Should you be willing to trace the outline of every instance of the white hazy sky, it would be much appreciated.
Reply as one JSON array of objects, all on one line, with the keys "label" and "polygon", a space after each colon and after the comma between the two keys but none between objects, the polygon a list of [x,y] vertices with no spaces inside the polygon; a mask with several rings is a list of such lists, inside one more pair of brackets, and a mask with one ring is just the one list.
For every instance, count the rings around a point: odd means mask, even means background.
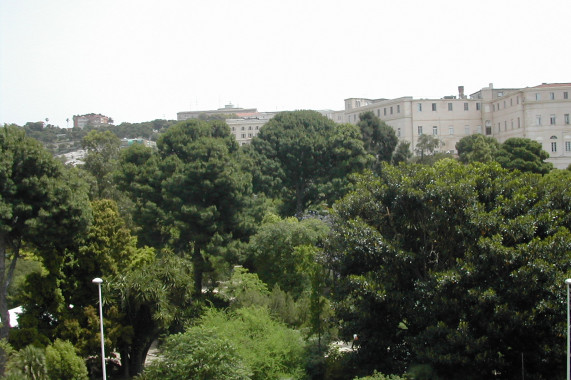
[{"label": "white hazy sky", "polygon": [[50,123],[64,127],[74,114],[100,113],[113,117],[116,123],[148,121],[159,118],[175,119],[178,111],[216,109],[230,102],[241,107],[253,107],[261,111],[305,109],[344,109],[343,99],[351,97],[388,98],[411,96],[418,98],[436,98],[457,94],[457,87],[464,84],[467,95],[491,84],[498,88],[531,87],[546,82],[571,82],[571,0],[483,0],[469,1],[447,0],[201,0],[0,0],[0,123],[23,123],[48,119]]}]

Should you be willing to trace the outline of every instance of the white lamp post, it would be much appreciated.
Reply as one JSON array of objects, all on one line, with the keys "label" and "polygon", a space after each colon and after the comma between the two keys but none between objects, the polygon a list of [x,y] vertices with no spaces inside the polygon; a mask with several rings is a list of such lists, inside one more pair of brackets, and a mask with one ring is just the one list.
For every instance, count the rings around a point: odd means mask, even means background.
[{"label": "white lamp post", "polygon": [[570,362],[571,350],[571,337],[570,314],[570,289],[571,279],[566,279],[565,282],[567,286],[567,356],[566,360],[567,366],[567,380],[571,380]]},{"label": "white lamp post", "polygon": [[105,361],[104,340],[103,317],[102,300],[101,285],[104,281],[100,278],[95,278],[91,281],[98,285],[99,301],[100,326],[101,344],[101,352],[102,368],[102,372],[103,380],[106,380],[106,370]]}]

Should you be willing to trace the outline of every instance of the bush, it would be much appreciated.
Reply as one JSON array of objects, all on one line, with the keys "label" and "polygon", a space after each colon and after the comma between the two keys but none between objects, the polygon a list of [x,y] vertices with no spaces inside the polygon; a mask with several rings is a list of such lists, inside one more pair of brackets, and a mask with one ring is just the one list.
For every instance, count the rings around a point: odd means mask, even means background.
[{"label": "bush", "polygon": [[64,341],[57,339],[54,343],[46,348],[46,364],[48,377],[53,380],[88,380],[88,372],[84,360],[76,354],[74,346],[68,341]]}]

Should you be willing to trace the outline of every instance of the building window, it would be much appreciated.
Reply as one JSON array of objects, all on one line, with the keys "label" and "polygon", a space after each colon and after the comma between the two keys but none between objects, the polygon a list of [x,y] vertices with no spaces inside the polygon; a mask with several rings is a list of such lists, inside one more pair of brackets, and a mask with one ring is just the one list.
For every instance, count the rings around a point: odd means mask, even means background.
[{"label": "building window", "polygon": [[393,106],[391,106],[390,109],[390,113],[392,116],[393,112]]},{"label": "building window", "polygon": [[493,104],[493,110],[495,113],[496,108],[495,104]]},{"label": "building window", "polygon": [[570,123],[570,119],[569,114],[564,114],[564,123],[567,125],[571,124]]},{"label": "building window", "polygon": [[567,152],[571,152],[571,141],[566,141],[565,144],[565,149]]},{"label": "building window", "polygon": [[387,114],[387,109],[385,108],[384,107],[383,112],[384,116],[388,115]]},{"label": "building window", "polygon": [[437,109],[436,103],[432,103],[432,111],[436,111]]},{"label": "building window", "polygon": [[454,135],[454,128],[455,127],[451,126],[449,128],[449,135]]},{"label": "building window", "polygon": [[510,106],[513,106],[513,98],[510,98]]},{"label": "building window", "polygon": [[[482,132],[482,126],[480,125],[478,126],[477,127],[477,133],[481,134]],[[489,132],[490,132],[489,134],[491,134],[491,130],[491,126],[490,124],[490,128]],[[487,131],[487,128],[486,129]]]},{"label": "building window", "polygon": [[377,109],[377,117],[380,117],[380,109]]},{"label": "building window", "polygon": [[476,110],[480,111],[481,109],[481,104],[480,103],[476,103]]},{"label": "building window", "polygon": [[505,120],[504,123],[504,131],[507,131],[507,120]]},{"label": "building window", "polygon": [[551,152],[557,152],[557,142],[551,142]]},{"label": "building window", "polygon": [[465,126],[465,135],[470,135],[470,128],[469,126]]},{"label": "building window", "polygon": [[353,121],[356,122],[356,115],[353,115]]},{"label": "building window", "polygon": [[397,113],[400,113],[400,105],[397,105]]},{"label": "building window", "polygon": [[535,96],[535,100],[537,101],[541,100],[541,95],[540,93],[536,93]]},{"label": "building window", "polygon": [[252,127],[250,126],[249,125],[248,130],[252,130]]},{"label": "building window", "polygon": [[556,117],[553,113],[551,116],[550,114],[550,125],[555,125],[556,123]]},{"label": "building window", "polygon": [[418,103],[417,105],[419,113],[420,112],[422,112],[422,103]]},{"label": "building window", "polygon": [[517,128],[519,129],[521,127],[520,118],[519,116],[517,119]]},{"label": "building window", "polygon": [[259,128],[259,126],[256,126],[255,129],[258,130]]},{"label": "building window", "polygon": [[242,126],[241,129],[243,132],[245,129],[245,127]]},{"label": "building window", "polygon": [[249,133],[248,136],[250,139],[252,137],[252,133]]},{"label": "building window", "polygon": [[536,115],[536,124],[537,126],[541,126],[541,115]]},{"label": "building window", "polygon": [[555,95],[554,92],[550,92],[549,94],[550,100],[554,100],[555,99]]},{"label": "building window", "polygon": [[417,129],[417,130],[419,136],[423,134],[423,128],[422,126],[418,126]]},{"label": "building window", "polygon": [[448,111],[452,111],[453,109],[453,103],[448,103]]},{"label": "building window", "polygon": [[563,99],[568,99],[568,92],[563,92]]},{"label": "building window", "polygon": [[469,103],[465,102],[464,105],[464,110],[467,111],[469,110]]},{"label": "building window", "polygon": [[401,137],[401,128],[397,128],[397,137]]},{"label": "building window", "polygon": [[513,131],[514,127],[514,123],[512,118],[511,120],[511,128]]},{"label": "building window", "polygon": [[245,134],[241,134],[241,138],[245,138],[247,136]]},{"label": "building window", "polygon": [[503,91],[502,93],[501,91],[497,93],[498,98],[499,97],[503,97]]},{"label": "building window", "polygon": [[516,104],[519,104],[519,100],[520,100],[518,95],[516,98]]},{"label": "building window", "polygon": [[434,136],[437,136],[438,134],[438,128],[437,126],[433,126],[433,131],[432,131]]},{"label": "building window", "polygon": [[235,131],[235,127],[232,127],[232,131]]}]

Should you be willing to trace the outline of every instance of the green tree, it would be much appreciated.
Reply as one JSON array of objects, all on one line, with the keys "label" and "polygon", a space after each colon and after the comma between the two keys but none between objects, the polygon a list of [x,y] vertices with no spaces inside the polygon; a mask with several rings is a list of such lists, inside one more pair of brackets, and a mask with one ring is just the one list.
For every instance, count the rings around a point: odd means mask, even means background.
[{"label": "green tree", "polygon": [[542,149],[542,145],[538,142],[525,138],[509,138],[501,145],[500,149],[496,156],[496,161],[505,168],[510,169],[517,169],[521,171],[544,174],[547,173],[553,169],[553,164],[544,161],[549,158],[549,154]]},{"label": "green tree", "polygon": [[303,248],[308,246],[313,247],[322,243],[327,236],[329,229],[325,222],[314,218],[305,219],[300,221],[293,217],[282,219],[274,216],[266,218],[265,223],[259,228],[258,232],[251,237],[248,250],[253,270],[270,288],[277,284],[283,290],[290,293],[296,298],[300,296],[304,290],[309,289],[311,279],[303,264],[315,261],[316,254],[314,250]]},{"label": "green tree", "polygon": [[198,298],[202,293],[203,275],[211,269],[210,255],[214,246],[220,246],[232,239],[240,240],[246,238],[254,229],[254,218],[249,212],[252,190],[251,176],[242,171],[236,159],[238,145],[225,122],[218,121],[210,122],[191,120],[174,126],[164,133],[158,143],[159,153],[163,159],[163,179],[161,183],[162,206],[165,211],[164,227],[168,235],[169,242],[176,252],[183,254],[192,248],[192,257],[195,293]]},{"label": "green tree", "polygon": [[[12,127],[5,127],[0,130],[0,287],[0,316],[5,323],[0,331],[2,337],[8,337],[10,319],[8,313],[6,298],[8,288],[13,278],[14,269],[19,257],[24,241],[36,250],[43,261],[44,266],[53,274],[59,269],[63,261],[62,253],[66,247],[72,245],[75,236],[87,226],[89,219],[89,208],[86,189],[73,173],[65,170],[61,163],[57,161],[36,141],[26,137],[23,130]],[[6,268],[6,260],[11,260],[10,268]],[[46,282],[43,287],[48,287]]]},{"label": "green tree", "polygon": [[70,342],[57,339],[54,343],[46,348],[46,366],[49,379],[56,380],[88,380],[88,372],[84,360],[76,354],[74,346]]},{"label": "green tree", "polygon": [[12,378],[17,379],[46,380],[50,379],[47,372],[45,350],[41,348],[31,345],[29,345],[11,354],[7,363],[7,370],[6,377],[1,377],[10,379]]},{"label": "green tree", "polygon": [[238,355],[237,350],[229,340],[219,336],[213,328],[197,326],[184,333],[169,336],[166,341],[161,347],[161,358],[147,366],[139,379],[144,380],[176,380],[183,379],[242,380],[251,379],[252,372],[244,361]]},{"label": "green tree", "polygon": [[436,149],[437,149],[445,144],[442,141],[432,135],[424,134],[419,137],[417,144],[415,148],[415,152],[420,156],[420,162],[423,162],[425,155],[433,155]]},{"label": "green tree", "polygon": [[[173,364],[173,368],[177,370],[186,369],[197,375],[189,377],[196,378],[200,372],[205,374],[212,370],[212,376],[222,376],[217,371],[217,358],[221,361],[220,370],[227,371],[228,365],[236,365],[236,372],[241,378],[262,379],[279,379],[284,378],[301,379],[304,375],[304,344],[299,332],[273,320],[266,308],[241,308],[230,313],[209,309],[196,325],[188,329],[185,333],[173,338],[163,351],[167,362],[157,363],[153,370],[157,368],[168,376],[168,364]],[[203,348],[196,340],[198,338],[205,343]],[[205,364],[199,367],[200,360]]]},{"label": "green tree", "polygon": [[459,140],[456,144],[456,149],[458,152],[459,160],[464,163],[479,162],[489,162],[495,160],[496,157],[500,148],[500,144],[492,137],[485,136],[481,134],[475,134],[473,135],[467,136]]},{"label": "green tree", "polygon": [[413,363],[429,365],[442,378],[487,378],[495,371],[507,374],[521,374],[521,355],[525,355],[525,374],[534,378],[553,378],[562,368],[562,358],[557,352],[564,351],[561,335],[564,329],[561,285],[570,272],[570,191],[561,183],[569,183],[569,172],[558,171],[545,176],[502,169],[497,163],[463,165],[452,160],[441,160],[432,166],[402,165],[397,168],[385,167],[379,178],[364,177],[357,190],[338,204],[334,215],[333,234],[327,249],[328,261],[335,272],[336,315],[343,322],[341,335],[360,334],[358,355],[363,365],[383,371],[402,371]]},{"label": "green tree", "polygon": [[397,165],[401,162],[407,162],[412,158],[413,154],[410,149],[410,142],[406,141],[401,141],[397,146],[395,151],[392,157],[392,164]]},{"label": "green tree", "polygon": [[339,125],[314,111],[281,112],[267,123],[247,149],[255,165],[252,169],[254,177],[254,192],[263,192],[269,196],[283,200],[283,215],[300,214],[310,206],[315,207],[324,202],[331,204],[339,195],[339,189],[347,190],[347,178],[349,174],[363,170],[369,162],[370,156],[366,154],[361,141],[361,136],[357,127],[350,125]]},{"label": "green tree", "polygon": [[389,126],[382,121],[370,110],[359,115],[359,121],[357,124],[360,129],[364,143],[365,148],[368,153],[375,157],[377,163],[382,162],[391,162],[394,151],[398,143],[398,138],[393,128]]},{"label": "green tree", "polygon": [[197,308],[191,295],[192,287],[188,280],[191,274],[189,262],[172,254],[164,253],[154,262],[117,275],[109,279],[105,290],[113,309],[108,312],[108,317],[115,327],[115,331],[111,332],[114,347],[120,353],[123,375],[134,376],[141,373],[150,346],[160,335],[171,331],[176,332],[181,331],[184,323],[196,314]]},{"label": "green tree", "polygon": [[121,143],[118,137],[109,131],[104,132],[96,130],[91,130],[82,140],[82,148],[87,151],[84,168],[95,177],[97,186],[96,192],[99,198],[109,197],[112,189],[112,173],[116,168]]}]

